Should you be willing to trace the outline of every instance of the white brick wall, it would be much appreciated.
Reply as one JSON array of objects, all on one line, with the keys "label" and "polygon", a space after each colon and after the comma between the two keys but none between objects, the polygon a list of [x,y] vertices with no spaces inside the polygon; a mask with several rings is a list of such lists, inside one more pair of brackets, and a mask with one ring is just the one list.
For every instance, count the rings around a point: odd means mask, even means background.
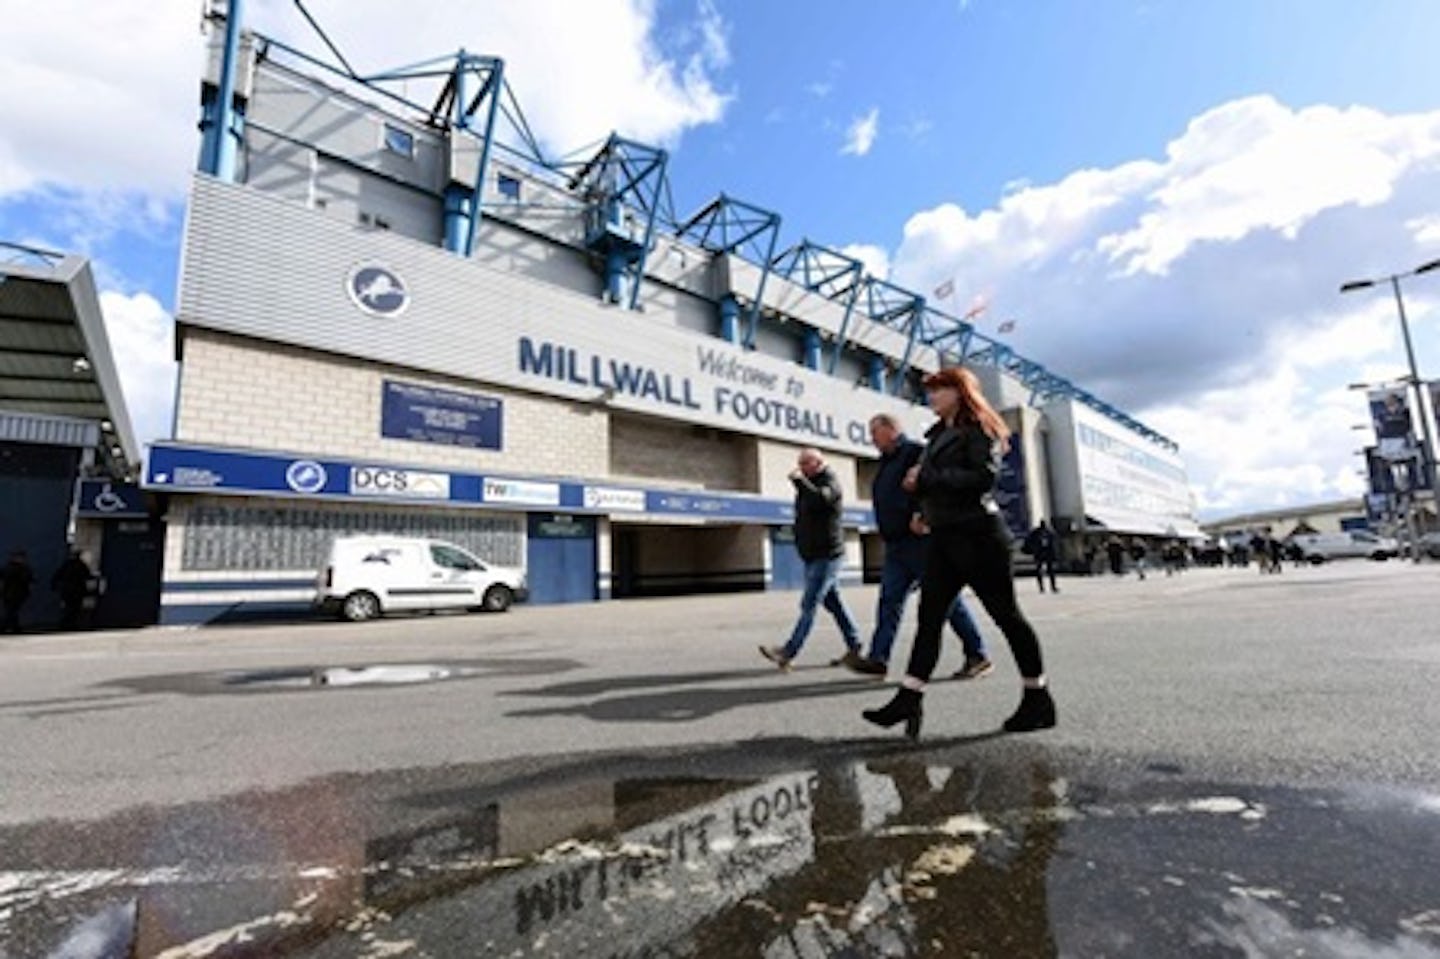
[{"label": "white brick wall", "polygon": [[[185,330],[183,367],[176,430],[178,440],[244,448],[276,450],[460,470],[491,470],[544,475],[604,476],[609,468],[608,413],[578,404],[276,344],[269,344],[192,327]],[[388,378],[422,385],[481,393],[504,400],[502,451],[490,451],[380,437],[382,381]]]},{"label": "white brick wall", "polygon": [[[800,446],[761,440],[757,442],[757,460],[761,494],[772,497],[793,498],[794,488],[787,476],[796,468]],[[857,458],[837,453],[823,453],[826,462],[839,479],[846,507],[869,506],[869,488],[862,491],[858,488]]]},{"label": "white brick wall", "polygon": [[614,413],[610,418],[609,475],[615,479],[718,490],[756,492],[753,482],[754,439],[742,435],[681,423],[674,423]]}]

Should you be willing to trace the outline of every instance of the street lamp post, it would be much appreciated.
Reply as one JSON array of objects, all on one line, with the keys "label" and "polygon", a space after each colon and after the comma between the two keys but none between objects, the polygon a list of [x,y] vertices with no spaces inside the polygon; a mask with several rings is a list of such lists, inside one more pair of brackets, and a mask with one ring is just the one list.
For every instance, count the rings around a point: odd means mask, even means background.
[{"label": "street lamp post", "polygon": [[[1440,491],[1436,490],[1434,462],[1435,449],[1429,419],[1425,409],[1422,384],[1418,371],[1400,285],[1401,279],[1420,275],[1440,268],[1440,258],[1426,263],[1406,273],[1392,274],[1381,278],[1357,280],[1344,283],[1340,288],[1341,294],[1374,287],[1388,281],[1394,294],[1409,366],[1409,381],[1414,389],[1416,414],[1420,420],[1424,444],[1420,455],[1421,471],[1433,501],[1440,505]],[[1413,560],[1418,563],[1421,559],[1419,545],[1414,530],[1415,491],[1411,489],[1412,531],[1410,546]]]}]

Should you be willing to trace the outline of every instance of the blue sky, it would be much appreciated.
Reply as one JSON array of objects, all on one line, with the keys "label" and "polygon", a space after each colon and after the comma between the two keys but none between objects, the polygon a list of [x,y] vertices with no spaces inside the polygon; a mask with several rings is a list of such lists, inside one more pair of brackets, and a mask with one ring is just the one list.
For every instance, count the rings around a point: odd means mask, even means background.
[{"label": "blue sky", "polygon": [[[361,68],[399,65],[462,46],[505,56],[508,76],[539,135],[558,154],[618,130],[671,148],[673,190],[682,216],[722,191],[783,215],[782,245],[806,237],[862,255],[875,271],[924,293],[953,277],[956,313],[981,297],[985,333],[1012,319],[1016,349],[1123,407],[1181,443],[1203,515],[1358,494],[1360,397],[1344,385],[1403,373],[1394,304],[1382,296],[1337,296],[1342,279],[1409,268],[1440,253],[1440,32],[1431,2],[1378,2],[919,0],[902,4],[613,0],[405,4],[403,24],[389,0],[311,0],[309,7]],[[168,430],[172,370],[168,342],[186,179],[194,160],[199,0],[55,0],[8,11],[0,97],[0,237],[92,254],[130,406],[146,439]],[[1421,372],[1440,370],[1440,273],[1406,285]],[[250,22],[275,35],[316,46],[288,0],[249,0]]]},{"label": "blue sky", "polygon": [[[696,128],[684,140],[675,178],[692,204],[718,188],[781,212],[794,229],[838,243],[894,237],[912,212],[951,200],[971,210],[991,205],[1013,181],[1052,182],[1079,168],[1110,166],[1141,157],[1157,157],[1194,116],[1225,101],[1264,92],[1291,106],[1364,104],[1395,113],[1433,108],[1440,85],[1439,31],[1433,5],[1417,2],[1275,2],[1236,0],[1137,2],[1057,0],[984,0],[882,4],[849,1],[836,3],[732,3],[719,5],[730,27],[732,64],[721,83],[737,95],[723,123]],[[878,106],[881,134],[866,157],[836,157],[844,129],[856,117]],[[670,20],[689,16],[685,4],[662,5],[661,36]]]}]

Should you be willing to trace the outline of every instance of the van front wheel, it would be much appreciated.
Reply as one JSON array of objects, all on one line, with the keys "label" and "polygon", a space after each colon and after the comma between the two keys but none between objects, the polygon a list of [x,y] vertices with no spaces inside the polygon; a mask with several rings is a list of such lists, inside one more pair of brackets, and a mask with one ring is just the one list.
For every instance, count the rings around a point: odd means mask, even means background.
[{"label": "van front wheel", "polygon": [[380,600],[372,593],[364,590],[351,593],[345,599],[342,605],[342,617],[351,622],[361,622],[376,618],[381,614]]},{"label": "van front wheel", "polygon": [[513,592],[506,586],[497,584],[490,587],[484,592],[482,607],[486,612],[502,612],[507,610],[512,604],[514,597]]}]

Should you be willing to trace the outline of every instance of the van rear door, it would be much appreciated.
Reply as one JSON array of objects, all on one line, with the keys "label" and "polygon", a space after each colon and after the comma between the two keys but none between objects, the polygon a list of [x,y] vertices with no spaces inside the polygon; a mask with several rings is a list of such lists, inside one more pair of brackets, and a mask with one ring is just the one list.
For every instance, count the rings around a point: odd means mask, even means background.
[{"label": "van rear door", "polygon": [[381,598],[383,609],[390,610],[423,607],[423,603],[418,602],[414,587],[421,583],[420,552],[413,546],[402,542],[382,542],[368,544],[357,556],[359,567],[356,574],[365,586]]}]

